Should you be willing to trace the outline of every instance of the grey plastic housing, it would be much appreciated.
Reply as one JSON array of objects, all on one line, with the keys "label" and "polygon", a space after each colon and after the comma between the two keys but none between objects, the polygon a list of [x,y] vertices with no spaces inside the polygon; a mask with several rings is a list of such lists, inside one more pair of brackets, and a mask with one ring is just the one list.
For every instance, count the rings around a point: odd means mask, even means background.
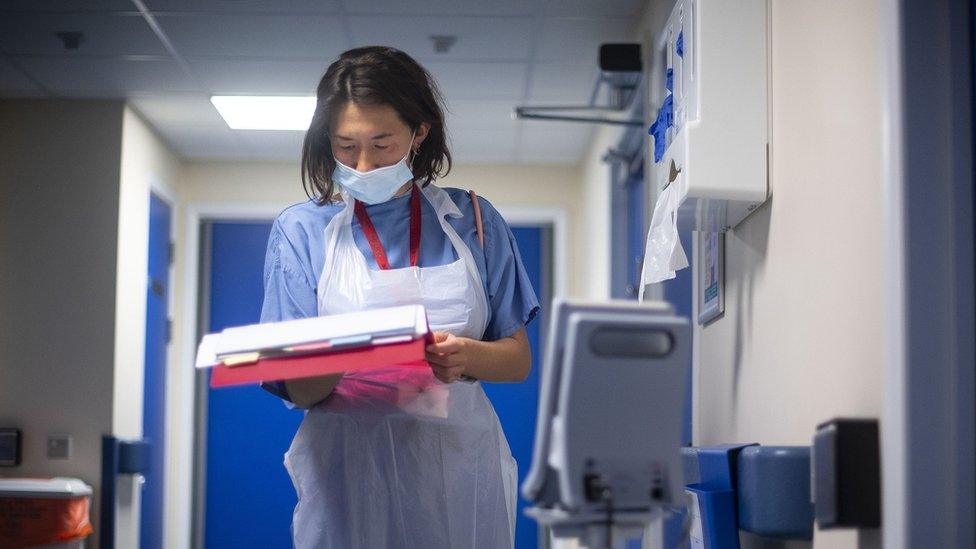
[{"label": "grey plastic housing", "polygon": [[576,513],[604,512],[609,504],[616,510],[642,510],[673,505],[683,494],[680,455],[682,410],[686,370],[690,365],[691,329],[687,319],[674,316],[669,306],[661,304],[651,306],[626,303],[595,304],[560,302],[555,307],[543,372],[533,465],[521,489],[526,497],[542,508],[560,508]]}]

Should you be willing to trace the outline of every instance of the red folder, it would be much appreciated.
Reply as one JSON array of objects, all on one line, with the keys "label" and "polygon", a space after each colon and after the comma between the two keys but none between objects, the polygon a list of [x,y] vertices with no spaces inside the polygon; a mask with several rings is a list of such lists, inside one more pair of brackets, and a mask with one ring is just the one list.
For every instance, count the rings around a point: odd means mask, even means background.
[{"label": "red folder", "polygon": [[254,364],[234,366],[214,366],[211,370],[210,387],[220,387],[257,383],[263,381],[277,381],[319,376],[354,371],[393,366],[428,368],[425,352],[426,345],[433,342],[433,335],[429,331],[424,338],[400,343],[394,343],[338,350],[318,354],[260,359]]}]

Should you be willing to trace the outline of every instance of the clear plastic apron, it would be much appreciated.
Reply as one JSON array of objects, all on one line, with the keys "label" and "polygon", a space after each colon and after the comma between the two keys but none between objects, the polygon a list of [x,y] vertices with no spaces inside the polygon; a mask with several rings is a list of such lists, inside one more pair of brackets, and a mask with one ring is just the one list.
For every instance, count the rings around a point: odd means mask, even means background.
[{"label": "clear plastic apron", "polygon": [[[392,368],[346,374],[330,396],[307,413],[284,459],[299,497],[293,520],[293,537],[296,548],[512,548],[514,535],[517,468],[495,413],[479,382],[445,384],[436,379],[429,368]],[[459,259],[449,265],[372,271],[354,241],[352,232],[353,200],[346,196],[346,207],[325,227],[326,260],[318,286],[318,314],[327,315],[409,303],[424,303],[432,330],[481,340],[487,323],[487,299],[470,250],[445,218],[462,215],[446,192],[431,184],[423,189],[423,198],[430,202]]]}]

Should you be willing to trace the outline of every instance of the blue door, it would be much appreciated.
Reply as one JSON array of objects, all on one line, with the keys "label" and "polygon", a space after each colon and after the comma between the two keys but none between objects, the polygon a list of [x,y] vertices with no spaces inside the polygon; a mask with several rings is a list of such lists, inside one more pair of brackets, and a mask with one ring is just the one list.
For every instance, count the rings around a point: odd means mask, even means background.
[{"label": "blue door", "polygon": [[[287,548],[292,546],[290,529],[292,513],[297,502],[294,488],[283,465],[283,457],[302,419],[301,411],[288,409],[278,400],[256,385],[210,390],[208,395],[204,538],[206,549]],[[263,296],[263,266],[271,223],[215,223],[210,226],[209,331],[219,331],[229,326],[257,323],[260,319]]]},{"label": "blue door", "polygon": [[143,485],[140,524],[140,546],[144,549],[159,549],[162,545],[163,499],[164,493],[165,437],[166,354],[169,338],[167,299],[169,285],[171,208],[153,193],[150,197],[148,277],[144,369],[143,434],[151,443],[150,463]]},{"label": "blue door", "polygon": [[[540,332],[543,322],[537,318],[526,329],[531,348],[533,360],[531,373],[526,381],[520,384],[482,384],[496,411],[518,466],[518,485],[521,485],[530,467],[538,405],[540,354]],[[516,226],[512,229],[528,275],[544,309],[549,305],[547,297],[549,290],[544,282],[549,280],[548,271],[551,265],[550,248],[547,241],[548,231],[540,227],[526,227]],[[538,544],[538,530],[535,521],[525,516],[523,512],[527,503],[519,493],[517,512],[515,549],[535,549]]]}]

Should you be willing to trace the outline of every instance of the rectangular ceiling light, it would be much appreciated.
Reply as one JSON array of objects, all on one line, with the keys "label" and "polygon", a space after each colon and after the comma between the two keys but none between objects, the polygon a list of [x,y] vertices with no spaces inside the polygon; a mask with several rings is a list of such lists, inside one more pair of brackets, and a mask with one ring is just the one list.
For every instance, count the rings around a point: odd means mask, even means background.
[{"label": "rectangular ceiling light", "polygon": [[307,130],[314,112],[316,101],[316,97],[254,96],[211,96],[211,102],[231,129],[240,130]]}]

